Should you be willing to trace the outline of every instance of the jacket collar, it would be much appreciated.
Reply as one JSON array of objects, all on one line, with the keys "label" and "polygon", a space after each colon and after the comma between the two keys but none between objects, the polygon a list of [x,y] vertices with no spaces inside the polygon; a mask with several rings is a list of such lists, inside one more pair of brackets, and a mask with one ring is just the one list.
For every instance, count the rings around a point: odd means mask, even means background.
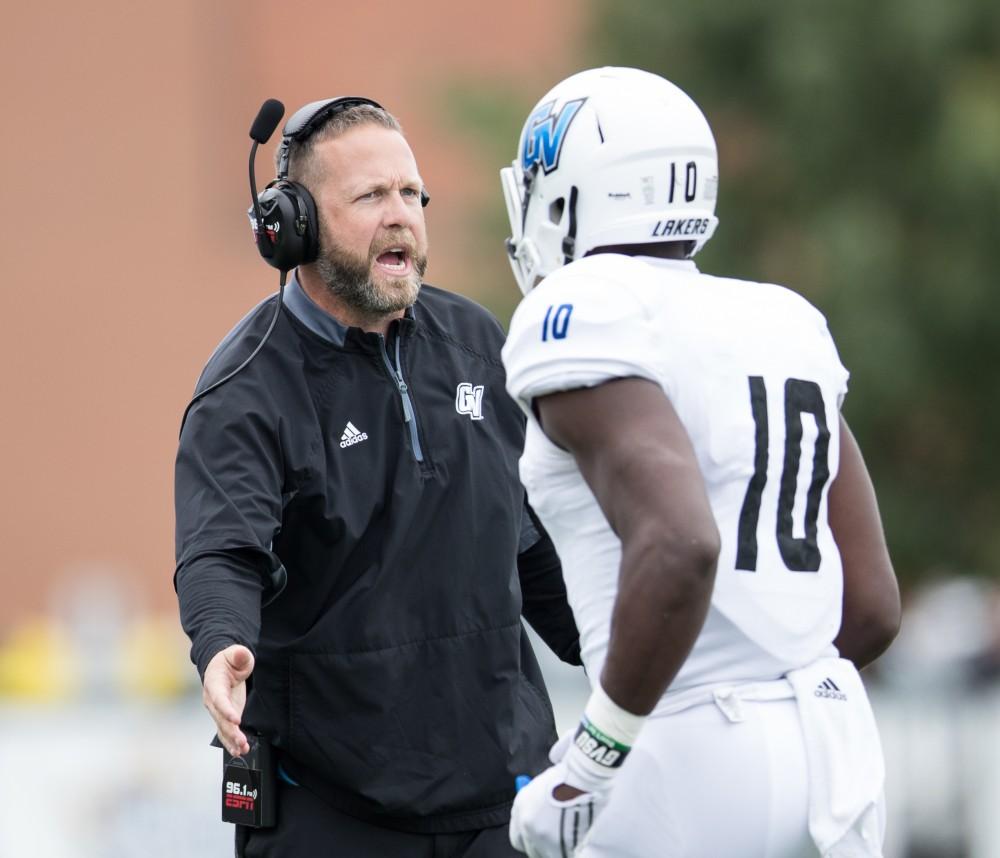
[{"label": "jacket collar", "polygon": [[294,316],[314,333],[337,346],[344,346],[348,328],[317,304],[307,295],[293,274],[285,286],[283,303]]}]

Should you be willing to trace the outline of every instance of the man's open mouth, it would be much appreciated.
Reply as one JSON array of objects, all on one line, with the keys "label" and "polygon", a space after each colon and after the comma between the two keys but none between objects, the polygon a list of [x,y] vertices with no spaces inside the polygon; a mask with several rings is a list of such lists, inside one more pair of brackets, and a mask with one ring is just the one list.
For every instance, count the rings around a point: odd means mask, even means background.
[{"label": "man's open mouth", "polygon": [[400,275],[409,273],[411,266],[411,256],[409,250],[404,247],[391,247],[378,255],[375,260],[378,267],[388,273],[395,275]]}]

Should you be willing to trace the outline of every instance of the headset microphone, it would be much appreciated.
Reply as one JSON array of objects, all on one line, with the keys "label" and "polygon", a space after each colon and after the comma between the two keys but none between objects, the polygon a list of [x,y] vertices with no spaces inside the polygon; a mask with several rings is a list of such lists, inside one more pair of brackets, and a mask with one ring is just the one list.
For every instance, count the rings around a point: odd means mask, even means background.
[{"label": "headset microphone", "polygon": [[[249,177],[253,212],[256,218],[253,224],[258,250],[267,258],[271,253],[271,246],[266,229],[263,224],[263,213],[259,203],[254,172],[255,155],[259,144],[266,143],[273,133],[284,114],[284,105],[276,99],[269,99],[264,102],[251,126],[249,134],[253,141],[249,158]],[[274,312],[268,327],[258,344],[249,356],[231,372],[202,390],[197,392],[189,402],[182,417],[181,431],[192,406],[207,394],[228,381],[245,368],[259,352],[267,341],[275,326],[281,310],[287,271],[282,269]]]},{"label": "headset microphone", "polygon": [[270,138],[284,114],[284,105],[276,99],[267,99],[262,105],[250,129],[249,135],[256,143],[265,144]]},{"label": "headset microphone", "polygon": [[276,99],[267,99],[262,105],[250,128],[249,135],[254,140],[249,157],[249,176],[253,215],[253,227],[258,250],[266,258],[270,258],[274,251],[265,226],[256,186],[254,170],[255,158],[258,145],[268,141],[279,123],[284,113],[284,105]]}]

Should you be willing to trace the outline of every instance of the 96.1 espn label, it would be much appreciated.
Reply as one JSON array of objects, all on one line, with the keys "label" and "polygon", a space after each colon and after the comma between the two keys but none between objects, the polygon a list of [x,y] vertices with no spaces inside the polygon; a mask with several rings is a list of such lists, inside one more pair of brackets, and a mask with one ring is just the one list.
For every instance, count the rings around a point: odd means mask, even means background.
[{"label": "96.1 espn label", "polygon": [[227,781],[225,785],[225,803],[226,807],[241,808],[252,811],[258,794],[257,788],[249,788],[247,784],[243,784],[231,781]]},{"label": "96.1 espn label", "polygon": [[227,822],[259,827],[261,823],[261,804],[258,800],[260,779],[260,774],[258,770],[229,765],[225,769],[222,794],[222,819]]}]

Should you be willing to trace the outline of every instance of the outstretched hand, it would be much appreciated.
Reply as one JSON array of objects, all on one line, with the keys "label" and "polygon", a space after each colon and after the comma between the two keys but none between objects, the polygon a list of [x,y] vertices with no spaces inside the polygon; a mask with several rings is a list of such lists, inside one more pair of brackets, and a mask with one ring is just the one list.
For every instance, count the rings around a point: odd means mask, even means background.
[{"label": "outstretched hand", "polygon": [[215,654],[206,668],[203,681],[203,702],[216,724],[218,737],[227,751],[235,757],[249,752],[250,746],[245,734],[239,729],[246,700],[246,680],[254,668],[254,656],[246,646],[234,644]]}]

